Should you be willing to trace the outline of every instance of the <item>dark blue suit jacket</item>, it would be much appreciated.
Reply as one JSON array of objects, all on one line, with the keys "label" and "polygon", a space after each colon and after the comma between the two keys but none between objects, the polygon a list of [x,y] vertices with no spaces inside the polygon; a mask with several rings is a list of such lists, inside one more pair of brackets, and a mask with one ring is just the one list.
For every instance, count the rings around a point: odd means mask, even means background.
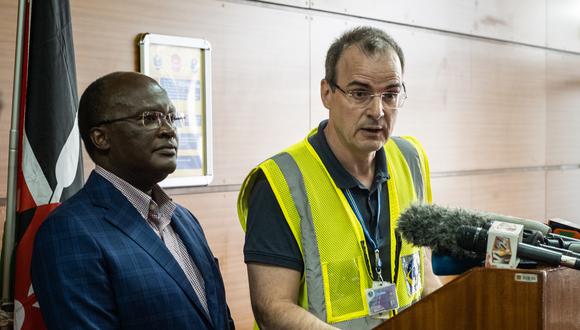
[{"label": "dark blue suit jacket", "polygon": [[32,282],[45,322],[49,329],[224,329],[234,328],[226,303],[224,285],[215,259],[211,252],[198,222],[186,209],[178,206],[172,218],[172,226],[181,238],[204,278],[210,316],[205,312],[185,274],[165,245],[126,198],[107,180],[93,172],[85,185],[79,192],[56,209],[44,222],[36,235],[31,268]]}]

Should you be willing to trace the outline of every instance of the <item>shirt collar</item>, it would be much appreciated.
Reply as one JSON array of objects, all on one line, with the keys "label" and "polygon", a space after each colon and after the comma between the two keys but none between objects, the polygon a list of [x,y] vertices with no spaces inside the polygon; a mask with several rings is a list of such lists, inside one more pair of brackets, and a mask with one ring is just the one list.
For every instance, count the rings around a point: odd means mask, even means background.
[{"label": "shirt collar", "polygon": [[118,190],[123,194],[144,219],[148,219],[149,207],[151,202],[156,203],[158,207],[160,218],[170,218],[176,207],[172,200],[157,183],[153,186],[151,194],[154,198],[143,192],[117,176],[111,172],[97,165],[96,164],[95,171],[113,185]]},{"label": "shirt collar", "polygon": [[[328,171],[330,175],[340,189],[344,189],[357,188],[366,189],[361,183],[346,170],[338,160],[330,148],[330,147],[324,133],[324,128],[328,125],[328,120],[324,120],[319,124],[317,132],[309,137],[308,140],[321,159]],[[374,181],[371,190],[376,189],[376,185],[384,182],[389,179],[385,154],[384,147],[382,147],[375,153],[375,172]]]}]

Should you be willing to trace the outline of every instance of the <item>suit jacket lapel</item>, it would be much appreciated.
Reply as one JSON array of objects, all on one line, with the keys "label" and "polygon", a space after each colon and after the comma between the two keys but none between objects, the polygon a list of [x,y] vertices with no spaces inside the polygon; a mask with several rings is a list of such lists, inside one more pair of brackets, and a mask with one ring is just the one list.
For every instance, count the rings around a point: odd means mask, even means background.
[{"label": "suit jacket lapel", "polygon": [[182,289],[196,308],[206,317],[208,322],[211,322],[209,316],[205,313],[193,288],[183,271],[171,253],[167,248],[162,240],[158,237],[128,200],[110,182],[93,172],[87,181],[85,187],[90,187],[90,193],[93,203],[106,209],[104,215],[105,219],[116,227],[134,241],[154,259],[176,282]]},{"label": "suit jacket lapel", "polygon": [[[204,280],[207,302],[209,311],[217,311],[217,300],[212,298],[217,296],[216,291],[216,284],[217,282],[213,275],[216,271],[212,267],[216,267],[209,262],[213,262],[213,256],[209,253],[209,249],[205,245],[205,239],[201,236],[201,232],[195,232],[193,229],[193,224],[189,223],[191,220],[185,218],[176,210],[172,219],[172,224],[175,231],[180,237],[187,249],[192,260],[200,271],[200,273]],[[211,315],[212,319],[215,315]]]}]

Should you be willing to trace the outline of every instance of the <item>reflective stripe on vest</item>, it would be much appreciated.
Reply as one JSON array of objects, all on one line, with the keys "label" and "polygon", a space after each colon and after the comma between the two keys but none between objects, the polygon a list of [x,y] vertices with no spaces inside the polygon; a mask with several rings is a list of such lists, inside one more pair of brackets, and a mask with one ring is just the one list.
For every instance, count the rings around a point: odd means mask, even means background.
[{"label": "reflective stripe on vest", "polygon": [[319,249],[310,207],[301,171],[293,158],[287,153],[281,153],[273,157],[273,159],[279,167],[286,180],[290,185],[290,193],[300,217],[301,241],[302,245],[304,268],[304,272],[308,289],[308,308],[310,312],[322,320],[326,320],[326,308],[324,298],[324,286],[322,282],[322,273],[320,261]]},{"label": "reflective stripe on vest", "polygon": [[413,181],[417,199],[419,201],[424,201],[424,190],[423,177],[421,169],[421,164],[418,152],[416,148],[408,141],[400,137],[390,137],[397,145],[399,149],[403,155],[410,170]]}]

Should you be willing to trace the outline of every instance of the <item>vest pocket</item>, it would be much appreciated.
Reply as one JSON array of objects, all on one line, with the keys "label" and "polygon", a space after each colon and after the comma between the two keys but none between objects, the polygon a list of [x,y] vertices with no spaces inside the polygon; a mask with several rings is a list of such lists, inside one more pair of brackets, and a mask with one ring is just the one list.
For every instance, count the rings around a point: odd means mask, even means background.
[{"label": "vest pocket", "polygon": [[413,248],[409,249],[404,249],[401,254],[400,261],[401,266],[399,272],[399,281],[403,282],[397,284],[397,294],[399,301],[399,311],[401,311],[420,299],[423,287],[423,278],[422,269],[423,269],[422,256],[419,248]]},{"label": "vest pocket", "polygon": [[321,263],[321,267],[323,279],[325,299],[327,310],[327,322],[332,323],[363,317],[368,315],[368,309],[364,295],[365,290],[367,287],[367,280],[366,267],[360,256],[353,259],[325,262]]}]

